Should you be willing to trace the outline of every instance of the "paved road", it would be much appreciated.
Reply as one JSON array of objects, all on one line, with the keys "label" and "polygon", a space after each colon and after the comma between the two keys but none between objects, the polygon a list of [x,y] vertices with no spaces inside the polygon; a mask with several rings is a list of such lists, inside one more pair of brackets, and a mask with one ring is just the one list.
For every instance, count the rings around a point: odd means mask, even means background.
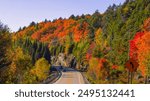
[{"label": "paved road", "polygon": [[53,84],[85,84],[83,77],[81,73],[71,68],[65,68],[64,71],[65,69],[64,73],[62,70],[62,74],[61,77]]}]

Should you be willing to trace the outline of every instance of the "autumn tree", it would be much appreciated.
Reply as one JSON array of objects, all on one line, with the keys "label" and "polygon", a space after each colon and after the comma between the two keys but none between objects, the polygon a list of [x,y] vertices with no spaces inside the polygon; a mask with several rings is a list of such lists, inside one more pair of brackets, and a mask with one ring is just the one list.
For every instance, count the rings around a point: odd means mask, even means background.
[{"label": "autumn tree", "polygon": [[88,72],[87,72],[89,76],[88,75],[89,81],[90,79],[92,83],[107,83],[107,81],[105,81],[108,76],[109,76],[109,71],[110,73],[109,69],[110,70],[108,61],[106,59],[102,58],[91,58],[89,62],[89,67]]},{"label": "autumn tree", "polygon": [[137,50],[139,65],[140,70],[142,73],[142,75],[146,77],[146,81],[148,76],[149,78],[150,74],[150,40],[149,42],[150,34],[150,29],[149,31],[150,23],[150,19],[147,19],[144,24],[143,29],[144,27],[144,33],[143,31],[144,35],[135,43],[137,45],[137,49],[139,50]]},{"label": "autumn tree", "polygon": [[9,58],[9,53],[11,49],[11,43],[12,45],[11,40],[11,38],[8,27],[4,25],[0,22],[0,82],[3,83],[4,83],[5,79],[6,80],[5,76],[6,78],[5,73],[6,75],[6,70],[9,66],[11,63],[11,59],[12,57]]},{"label": "autumn tree", "polygon": [[7,83],[23,83],[24,81],[24,75],[25,71],[27,71],[32,68],[31,58],[28,54],[24,54],[22,48],[19,47],[14,50],[16,51],[10,51],[12,52],[8,54],[12,57],[13,57],[11,61],[12,61],[12,62],[8,68],[5,72],[6,72],[7,80],[6,77],[4,82]]},{"label": "autumn tree", "polygon": [[102,53],[104,49],[106,46],[105,40],[103,39],[102,30],[100,27],[95,33],[95,41],[94,39],[96,46],[93,51],[93,56],[96,57],[100,57],[98,58],[102,57]]},{"label": "autumn tree", "polygon": [[143,30],[146,32],[150,32],[150,18],[146,19],[148,20],[145,20],[143,27]]},{"label": "autumn tree", "polygon": [[134,40],[130,40],[130,54],[129,52],[130,58],[131,58],[135,60],[137,60],[138,56],[137,58],[138,55],[137,50],[138,52],[137,44],[136,44],[140,39],[140,37],[141,39],[144,34],[144,32],[139,32],[137,33],[136,34],[133,39]]},{"label": "autumn tree", "polygon": [[139,64],[139,68],[142,73],[142,75],[146,77],[146,76],[150,76],[150,41],[149,40],[150,36],[150,32],[146,32],[144,36],[136,43],[137,45],[138,52],[137,50]]},{"label": "autumn tree", "polygon": [[4,24],[0,23],[0,68],[7,67],[8,63],[9,65],[9,60],[7,60],[7,52],[10,46],[11,42],[9,31],[8,27],[3,25]]},{"label": "autumn tree", "polygon": [[48,62],[45,58],[43,58],[39,59],[37,62],[36,60],[35,67],[32,71],[32,74],[36,76],[39,82],[43,81],[44,80],[48,77],[50,68],[50,66]]}]

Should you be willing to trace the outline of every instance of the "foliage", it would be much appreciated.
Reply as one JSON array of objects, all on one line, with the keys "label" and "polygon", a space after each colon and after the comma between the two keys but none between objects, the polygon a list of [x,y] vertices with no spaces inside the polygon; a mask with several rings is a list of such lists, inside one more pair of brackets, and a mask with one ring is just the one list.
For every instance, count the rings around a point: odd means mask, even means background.
[{"label": "foliage", "polygon": [[130,57],[131,58],[135,60],[137,60],[138,53],[137,55],[137,53],[138,49],[136,44],[144,34],[143,32],[137,32],[139,33],[135,33],[137,34],[135,35],[133,40],[130,41],[130,55],[129,53]]},{"label": "foliage", "polygon": [[[149,45],[150,17],[150,0],[126,0],[124,4],[120,5],[115,5],[109,6],[107,10],[102,14],[97,11],[91,15],[89,14],[78,16],[71,15],[68,19],[59,18],[52,21],[45,20],[45,21],[37,23],[31,22],[29,26],[21,28],[17,32],[10,35],[8,31],[8,28],[0,24],[0,62],[0,68],[7,67],[7,70],[1,70],[3,74],[7,71],[9,71],[9,65],[12,61],[11,68],[17,68],[18,75],[21,75],[19,79],[16,79],[15,75],[11,78],[10,82],[15,83],[37,83],[41,81],[46,78],[47,74],[44,74],[43,71],[48,70],[48,64],[51,64],[51,55],[56,56],[60,53],[64,53],[66,56],[72,54],[75,56],[79,69],[86,67],[88,71],[87,74],[89,80],[93,83],[110,83],[114,82],[113,78],[115,77],[117,83],[127,83],[127,72],[124,68],[124,65],[129,58],[136,60],[139,64],[139,70],[143,76],[149,76],[149,49]],[[7,72],[6,75],[2,75],[5,79],[0,81],[2,82],[7,81]],[[28,61],[29,65],[23,63],[21,64],[22,61]],[[9,55],[10,53],[14,55],[12,60],[9,58],[13,55]],[[43,64],[42,71],[39,69],[42,63]],[[18,56],[16,51],[19,51],[20,57]],[[24,71],[19,71],[18,66],[23,70]],[[9,44],[11,44],[11,48],[10,49]],[[20,47],[20,49],[17,48]],[[35,65],[35,67],[32,66]],[[46,68],[43,67],[46,66]]]},{"label": "foliage", "polygon": [[109,72],[110,67],[109,69],[109,64],[107,60],[103,58],[99,59],[101,58],[91,58],[89,62],[89,67],[88,72],[87,72],[90,77],[89,76],[90,81],[91,79],[93,83],[107,83],[109,82],[105,79],[107,78],[110,71]]},{"label": "foliage", "polygon": [[40,81],[41,83],[41,81],[46,79],[47,78],[49,74],[50,66],[48,62],[45,58],[42,58],[38,60],[38,62],[37,60],[35,64],[35,68],[31,71],[32,75],[36,76],[38,81]]},{"label": "foliage", "polygon": [[0,21],[0,69],[4,67],[7,67],[10,63],[10,59],[9,61],[7,53],[10,48],[11,43],[11,39],[8,27],[3,25]]},{"label": "foliage", "polygon": [[149,40],[150,36],[150,32],[145,32],[145,33],[141,39],[136,43],[137,45],[138,52],[137,50],[139,64],[139,68],[143,75],[144,76],[148,75],[149,77],[150,75],[150,41]]},{"label": "foliage", "polygon": [[135,34],[137,35],[135,35],[133,40],[130,41],[130,58],[136,59],[139,63],[139,69],[141,72],[143,76],[148,76],[150,75],[149,72],[149,67],[150,69],[149,64],[149,58],[150,60],[149,56],[150,52],[149,50],[150,50],[149,46],[150,48],[149,42],[150,44],[149,40],[150,36],[149,28],[150,24],[149,26],[150,23],[148,18],[143,25],[143,28],[144,32],[139,32]]},{"label": "foliage", "polygon": [[11,62],[10,66],[6,67],[8,68],[3,71],[5,73],[3,79],[4,79],[3,82],[8,83],[24,83],[24,73],[32,68],[31,57],[28,55],[23,53],[23,50],[19,47],[14,50],[16,51],[10,51],[9,56],[13,57],[11,61]]}]

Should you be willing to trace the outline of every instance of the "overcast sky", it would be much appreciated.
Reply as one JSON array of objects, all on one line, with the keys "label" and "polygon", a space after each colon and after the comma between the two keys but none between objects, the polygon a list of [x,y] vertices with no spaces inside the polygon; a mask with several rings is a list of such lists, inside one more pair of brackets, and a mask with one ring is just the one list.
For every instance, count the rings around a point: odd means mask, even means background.
[{"label": "overcast sky", "polygon": [[12,31],[16,31],[21,27],[29,25],[29,23],[33,21],[38,22],[42,21],[45,19],[52,20],[56,18],[62,17],[63,18],[67,18],[71,15],[73,14],[76,15],[87,14],[91,14],[98,10],[102,13],[106,10],[109,5],[116,4],[121,4],[126,0],[0,0],[0,21],[5,24],[7,24]]}]

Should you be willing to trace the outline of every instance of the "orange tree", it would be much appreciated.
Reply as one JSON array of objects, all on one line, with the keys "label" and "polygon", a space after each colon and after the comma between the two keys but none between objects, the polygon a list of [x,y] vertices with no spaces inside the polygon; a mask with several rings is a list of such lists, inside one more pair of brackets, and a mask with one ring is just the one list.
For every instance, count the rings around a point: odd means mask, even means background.
[{"label": "orange tree", "polygon": [[136,39],[133,40],[136,40],[134,44],[136,47],[136,52],[135,50],[136,54],[139,64],[139,69],[141,72],[143,76],[147,78],[149,75],[150,77],[150,39],[149,41],[150,37],[150,17],[149,19],[145,21],[143,28],[144,32],[139,33],[140,38]]},{"label": "orange tree", "polygon": [[137,53],[138,55],[139,67],[141,71],[143,76],[147,76],[146,75],[150,76],[150,39],[149,41],[150,37],[150,32],[145,32],[145,35],[136,43],[137,45],[137,49],[138,49]]}]

